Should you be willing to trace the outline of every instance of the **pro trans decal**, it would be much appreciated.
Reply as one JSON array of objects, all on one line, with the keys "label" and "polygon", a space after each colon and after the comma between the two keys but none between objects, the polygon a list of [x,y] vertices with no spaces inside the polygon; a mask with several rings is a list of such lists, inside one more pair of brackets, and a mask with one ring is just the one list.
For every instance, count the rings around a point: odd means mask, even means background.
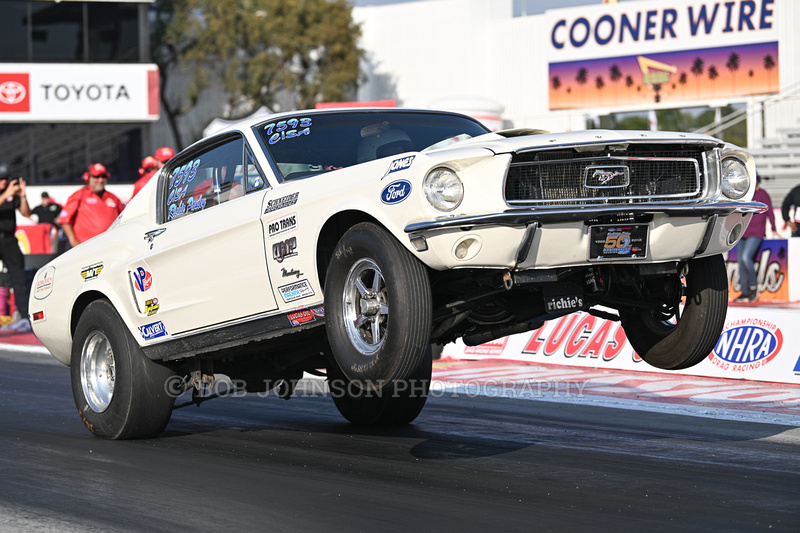
[{"label": "pro trans decal", "polygon": [[709,358],[710,362],[720,369],[735,372],[744,372],[757,369],[767,364],[779,353],[783,343],[783,333],[777,325],[769,321],[756,318],[746,318],[737,320],[727,324]]}]

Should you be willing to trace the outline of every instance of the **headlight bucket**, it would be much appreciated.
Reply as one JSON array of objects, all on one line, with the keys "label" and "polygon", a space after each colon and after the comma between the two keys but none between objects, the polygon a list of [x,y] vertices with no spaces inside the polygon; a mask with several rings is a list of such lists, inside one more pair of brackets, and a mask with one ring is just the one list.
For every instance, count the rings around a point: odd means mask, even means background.
[{"label": "headlight bucket", "polygon": [[430,171],[423,181],[423,190],[426,198],[431,205],[439,211],[448,212],[457,208],[463,200],[464,192],[463,184],[455,172],[447,168],[439,167]]},{"label": "headlight bucket", "polygon": [[723,159],[721,164],[722,176],[721,190],[724,195],[732,199],[740,199],[749,191],[751,180],[745,163],[737,158],[730,157]]}]

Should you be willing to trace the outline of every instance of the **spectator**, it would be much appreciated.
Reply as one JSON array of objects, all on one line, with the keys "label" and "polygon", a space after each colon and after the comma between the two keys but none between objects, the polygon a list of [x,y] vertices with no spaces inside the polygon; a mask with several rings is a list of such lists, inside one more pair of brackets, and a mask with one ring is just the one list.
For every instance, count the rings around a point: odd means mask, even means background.
[{"label": "spectator", "polygon": [[88,166],[88,171],[84,173],[83,178],[88,184],[71,195],[67,201],[59,217],[59,222],[70,243],[73,247],[105,231],[123,210],[123,205],[119,198],[104,188],[110,175],[103,164],[95,163]]},{"label": "spectator", "polygon": [[142,161],[142,165],[139,170],[140,178],[135,182],[131,198],[135,197],[138,193],[163,164],[160,164],[158,160],[151,156],[146,156]]},{"label": "spectator", "polygon": [[782,203],[782,217],[784,221],[784,230],[788,227],[791,229],[791,237],[800,237],[800,229],[798,228],[797,219],[800,214],[798,211],[800,208],[800,185],[797,185],[787,194]]},{"label": "spectator", "polygon": [[159,162],[158,168],[160,169],[165,163],[175,155],[175,151],[171,148],[166,146],[163,146],[156,150],[154,155],[155,159]]},{"label": "spectator", "polygon": [[41,192],[41,204],[31,210],[32,215],[36,215],[38,223],[48,223],[57,228],[59,227],[57,220],[62,209],[60,205],[56,203],[52,200],[47,192]]},{"label": "spectator", "polygon": [[773,233],[777,230],[771,199],[768,193],[760,187],[761,177],[756,175],[756,189],[753,201],[764,203],[768,208],[766,212],[754,215],[750,223],[736,247],[737,259],[739,267],[739,272],[741,295],[733,301],[740,302],[756,302],[759,297],[757,274],[755,270],[754,257],[758,252],[762,241],[766,235],[766,225],[769,220]]},{"label": "spectator", "polygon": [[16,210],[23,216],[28,217],[32,214],[26,198],[26,185],[24,179],[20,177],[11,179],[8,173],[8,167],[4,164],[0,164],[0,259],[5,265],[8,272],[9,283],[14,292],[16,306],[21,315],[20,319],[3,327],[2,329],[20,332],[30,332],[31,328],[28,316],[28,301],[30,288],[28,284],[25,271],[24,258],[15,235],[16,231]]}]

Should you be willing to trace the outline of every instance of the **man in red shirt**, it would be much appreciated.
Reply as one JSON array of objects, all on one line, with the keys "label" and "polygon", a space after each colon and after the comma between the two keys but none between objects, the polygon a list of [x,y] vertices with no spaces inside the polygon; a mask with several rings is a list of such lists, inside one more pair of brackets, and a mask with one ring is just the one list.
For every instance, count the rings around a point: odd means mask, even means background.
[{"label": "man in red shirt", "polygon": [[154,156],[146,156],[142,162],[142,167],[138,170],[141,178],[135,183],[131,198],[133,198],[157,171],[170,159],[174,156],[174,151],[171,147],[163,146],[156,150]]},{"label": "man in red shirt", "polygon": [[83,177],[88,184],[71,195],[67,201],[59,217],[58,221],[70,243],[73,247],[105,231],[123,210],[123,204],[119,198],[105,189],[106,183],[110,175],[103,164],[95,163],[90,165]]}]

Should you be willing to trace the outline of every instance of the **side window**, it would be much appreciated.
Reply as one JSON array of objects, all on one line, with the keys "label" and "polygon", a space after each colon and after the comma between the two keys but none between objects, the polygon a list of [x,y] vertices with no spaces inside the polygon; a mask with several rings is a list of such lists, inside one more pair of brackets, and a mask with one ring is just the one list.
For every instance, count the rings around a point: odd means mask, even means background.
[{"label": "side window", "polygon": [[249,149],[245,149],[246,186],[246,191],[247,193],[265,188],[266,182],[259,170]]},{"label": "side window", "polygon": [[165,217],[167,221],[178,219],[228,201],[244,194],[244,142],[240,136],[222,144],[216,145],[201,153],[195,153],[191,160],[175,161],[175,166],[170,165],[170,169],[166,176]]}]

